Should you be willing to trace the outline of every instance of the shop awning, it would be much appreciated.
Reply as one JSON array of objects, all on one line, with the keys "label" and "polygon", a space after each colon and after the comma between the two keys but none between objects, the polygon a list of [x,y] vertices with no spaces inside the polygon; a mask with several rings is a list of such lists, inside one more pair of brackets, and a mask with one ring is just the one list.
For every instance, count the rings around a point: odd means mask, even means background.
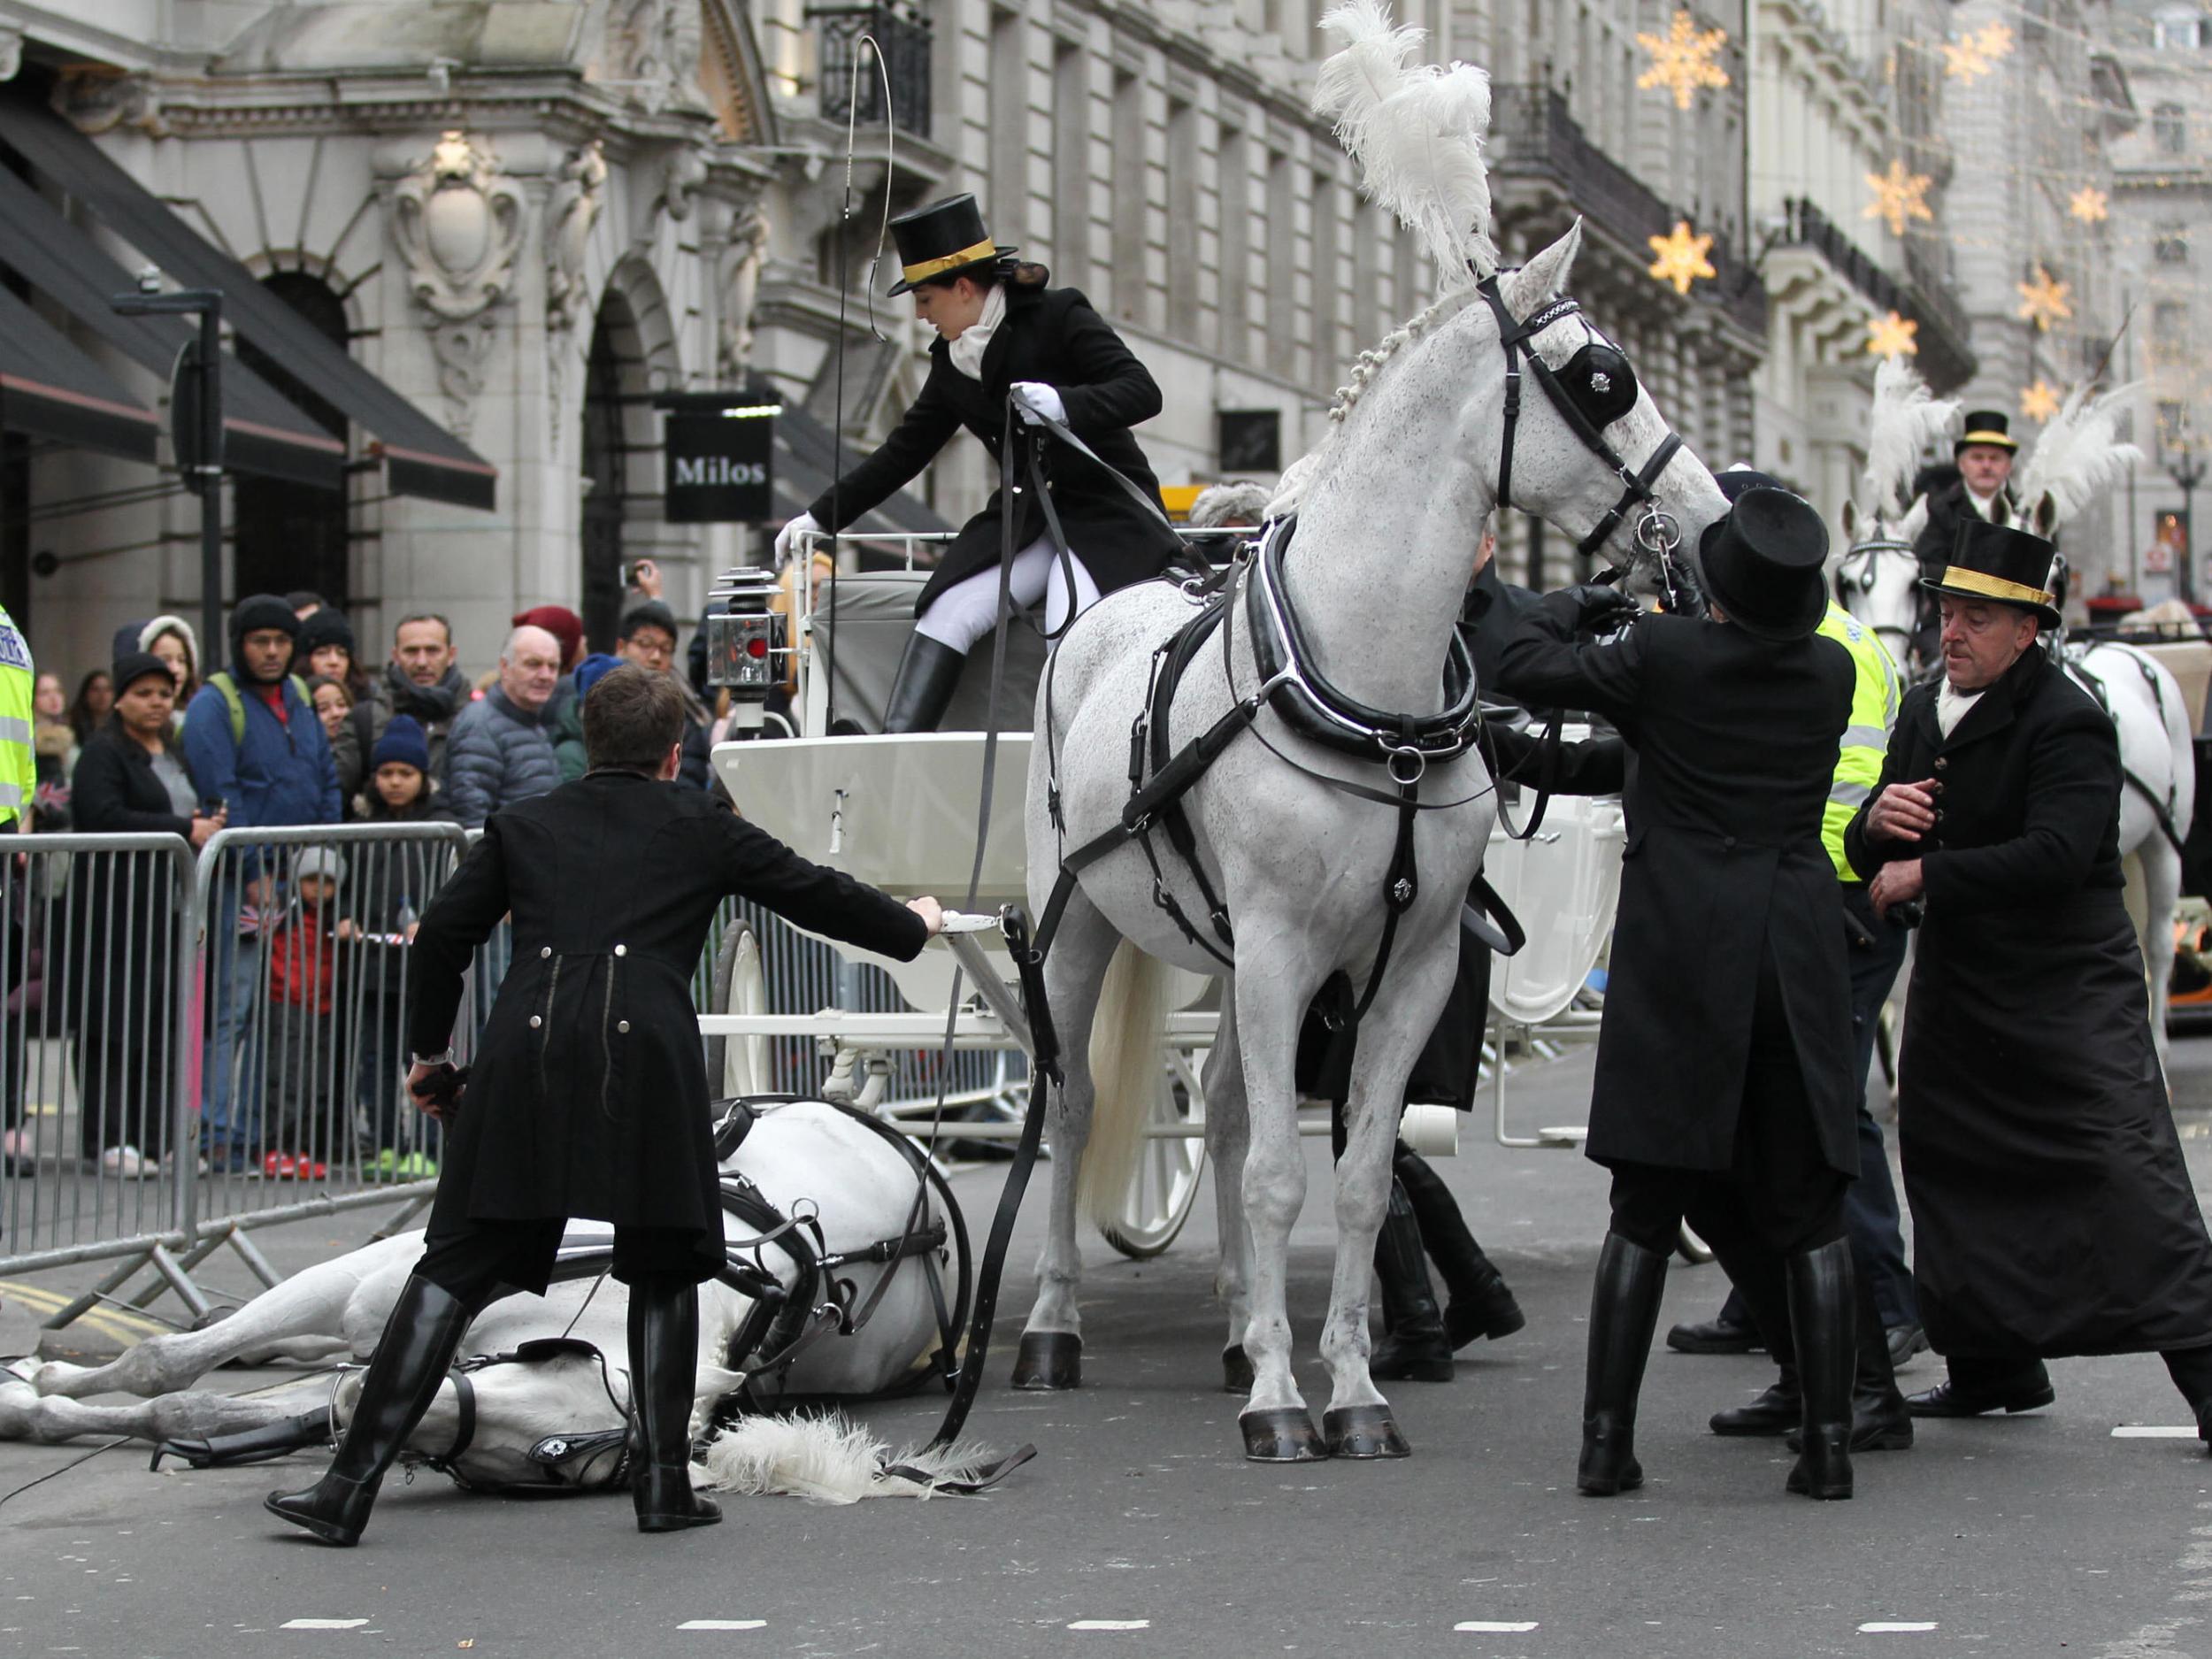
[{"label": "shop awning", "polygon": [[150,464],[156,459],[159,421],[12,291],[0,285],[0,425],[7,430]]},{"label": "shop awning", "polygon": [[0,97],[0,138],[23,156],[38,173],[88,206],[104,226],[151,260],[180,286],[221,290],[226,318],[237,333],[309,383],[370,435],[393,491],[487,510],[495,506],[496,470],[260,285],[246,267],[211,244],[93,143],[50,111],[19,97]]},{"label": "shop awning", "polygon": [[[111,299],[136,287],[120,265],[12,171],[0,166],[0,262],[129,358],[166,382],[184,344],[196,332],[189,319],[171,316],[125,317],[112,311]],[[334,490],[342,488],[346,448],[227,352],[222,365],[227,464],[238,470],[299,481]]]}]

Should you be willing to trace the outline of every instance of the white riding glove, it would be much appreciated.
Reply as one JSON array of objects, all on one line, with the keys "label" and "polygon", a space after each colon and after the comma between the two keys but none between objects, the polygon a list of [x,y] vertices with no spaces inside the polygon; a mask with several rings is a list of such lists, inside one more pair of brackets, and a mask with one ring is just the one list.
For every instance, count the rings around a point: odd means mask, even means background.
[{"label": "white riding glove", "polygon": [[1010,389],[1021,395],[1025,403],[1017,407],[1025,424],[1034,426],[1041,424],[1041,417],[1049,419],[1063,425],[1067,424],[1066,410],[1060,395],[1051,385],[1039,382],[1018,382]]},{"label": "white riding glove", "polygon": [[810,513],[803,511],[787,522],[777,534],[773,546],[774,557],[780,566],[787,562],[793,553],[800,536],[820,534],[821,526]]}]

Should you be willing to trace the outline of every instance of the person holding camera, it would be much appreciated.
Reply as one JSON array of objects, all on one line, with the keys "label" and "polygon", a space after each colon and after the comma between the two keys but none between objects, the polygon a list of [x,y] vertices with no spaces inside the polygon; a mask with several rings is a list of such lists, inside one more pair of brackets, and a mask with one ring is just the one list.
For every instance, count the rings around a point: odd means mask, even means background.
[{"label": "person holding camera", "polygon": [[[1586,1152],[1612,1171],[1611,1224],[1599,1258],[1590,1323],[1579,1490],[1606,1496],[1642,1484],[1632,1440],[1638,1398],[1662,1298],[1666,1264],[1686,1217],[1727,1263],[1763,1252],[1784,1262],[1789,1326],[1803,1387],[1803,1449],[1787,1486],[1813,1498],[1849,1498],[1855,1292],[1842,1201],[1859,1164],[1855,1106],[1847,1087],[1851,1043],[1840,893],[1821,833],[1831,780],[1852,707],[1856,672],[1845,648],[1816,634],[1825,609],[1826,528],[1809,504],[1781,488],[1751,488],[1705,534],[1700,558],[1712,618],[1641,614],[1616,589],[1592,584],[1547,595],[1526,613],[1502,651],[1503,690],[1529,705],[1586,710],[1610,719],[1630,750],[1623,872]],[[1617,637],[1585,643],[1578,631],[1620,626]]]},{"label": "person holding camera", "polygon": [[[915,958],[942,922],[935,899],[901,902],[841,872],[806,862],[709,795],[669,787],[680,763],[684,695],[672,678],[626,664],[592,686],[583,709],[591,768],[584,778],[494,815],[481,841],[423,914],[415,940],[409,1090],[448,1126],[437,1194],[421,1256],[387,1325],[331,1470],[315,1487],[268,1498],[270,1511],[334,1546],[357,1543],[382,1477],[437,1393],[473,1316],[499,1294],[545,1291],[568,1217],[592,1217],[614,1224],[613,1277],[628,1286],[633,1495],[640,1530],[658,1532],[714,1523],[719,1509],[694,1494],[688,1472],[699,1331],[696,1286],[726,1268],[707,1079],[689,985],[716,910],[730,895],[758,901],[803,929],[904,961]],[[511,911],[515,952],[465,1078],[455,1070],[449,1043],[472,953]]]}]

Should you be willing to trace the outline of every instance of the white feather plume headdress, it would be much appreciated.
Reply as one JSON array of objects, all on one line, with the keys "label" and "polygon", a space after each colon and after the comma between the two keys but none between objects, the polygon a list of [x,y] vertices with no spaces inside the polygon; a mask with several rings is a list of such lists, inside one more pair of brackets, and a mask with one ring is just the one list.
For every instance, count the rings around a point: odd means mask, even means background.
[{"label": "white feather plume headdress", "polygon": [[1908,492],[1925,447],[1948,434],[1961,407],[1957,400],[1935,400],[1922,376],[1899,356],[1887,358],[1877,368],[1861,505],[1878,521],[1893,525],[1906,508]]},{"label": "white feather plume headdress", "polygon": [[2139,388],[2139,383],[2121,387],[2093,399],[2086,384],[2070,389],[2059,412],[2049,420],[2020,472],[2018,496],[2032,513],[2047,495],[2053,503],[2053,529],[2062,526],[2079,513],[2101,489],[2118,480],[2144,456],[2137,444],[2117,441],[2117,424],[2125,405]]},{"label": "white feather plume headdress", "polygon": [[1394,27],[1382,0],[1347,0],[1324,16],[1322,28],[1343,43],[1318,71],[1312,104],[1361,167],[1364,191],[1417,235],[1437,265],[1444,290],[1466,287],[1495,271],[1499,256],[1490,237],[1491,200],[1482,148],[1492,115],[1489,81],[1484,70],[1457,62],[1447,67],[1409,62],[1427,34],[1417,27]]}]

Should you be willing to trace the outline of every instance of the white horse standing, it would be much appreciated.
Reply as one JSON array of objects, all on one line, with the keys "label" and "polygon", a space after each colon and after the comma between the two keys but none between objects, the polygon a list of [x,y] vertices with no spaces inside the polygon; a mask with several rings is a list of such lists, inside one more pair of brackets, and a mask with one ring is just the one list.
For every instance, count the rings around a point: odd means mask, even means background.
[{"label": "white horse standing", "polygon": [[[1443,1004],[1454,969],[1457,914],[1495,818],[1489,778],[1475,753],[1426,767],[1410,836],[1417,882],[1384,964],[1385,893],[1401,834],[1386,772],[1317,742],[1270,705],[1182,797],[1206,879],[1234,926],[1226,965],[1190,940],[1156,899],[1156,875],[1142,849],[1127,844],[1084,868],[1052,941],[1044,977],[1066,1069],[1055,1106],[1052,1214],[1016,1379],[1025,1386],[1072,1386],[1079,1378],[1078,1210],[1084,1190],[1116,1194],[1157,1089],[1162,964],[1225,979],[1221,1033],[1203,1079],[1223,1233],[1217,1287],[1229,1305],[1231,1386],[1251,1369],[1241,1425],[1247,1456],[1265,1461],[1404,1455],[1408,1449],[1368,1371],[1368,1278],[1406,1078]],[[1445,708],[1445,666],[1482,526],[1502,499],[1501,470],[1510,465],[1510,499],[1626,565],[1663,495],[1687,546],[1726,506],[1717,488],[1618,360],[1574,391],[1619,399],[1582,434],[1559,406],[1571,399],[1527,364],[1517,425],[1505,417],[1509,353],[1498,311],[1464,283],[1363,359],[1332,437],[1295,471],[1296,534],[1281,563],[1279,595],[1303,634],[1306,666],[1367,708],[1433,717]],[[1047,913],[1064,855],[1111,831],[1129,802],[1133,727],[1149,705],[1155,654],[1192,619],[1193,600],[1171,583],[1125,588],[1092,608],[1061,642],[1041,695],[1026,812],[1031,901]],[[1285,1284],[1289,1233],[1305,1197],[1293,1065],[1302,1018],[1333,975],[1363,995],[1379,967],[1383,974],[1360,1031],[1335,1188],[1337,1240],[1330,1307],[1319,1344],[1333,1387],[1318,1435],[1292,1373]],[[1363,153],[1371,187],[1430,237],[1442,270],[1495,265],[1480,234],[1487,201],[1411,199],[1482,183],[1473,140],[1488,111],[1479,72],[1456,68],[1406,89],[1424,108],[1420,165],[1465,140],[1460,158],[1412,185]],[[1222,625],[1195,650],[1169,705],[1171,747],[1179,749],[1263,687],[1248,596],[1264,560],[1241,566]],[[1579,227],[1496,284],[1519,349],[1558,372],[1600,337],[1562,297],[1579,241]],[[1390,122],[1390,73],[1411,30],[1372,36],[1373,7],[1329,19],[1341,34],[1366,28],[1381,110],[1332,109],[1356,150]],[[1163,839],[1160,886],[1203,934],[1210,905]],[[1481,108],[1433,118],[1471,79]]]}]

